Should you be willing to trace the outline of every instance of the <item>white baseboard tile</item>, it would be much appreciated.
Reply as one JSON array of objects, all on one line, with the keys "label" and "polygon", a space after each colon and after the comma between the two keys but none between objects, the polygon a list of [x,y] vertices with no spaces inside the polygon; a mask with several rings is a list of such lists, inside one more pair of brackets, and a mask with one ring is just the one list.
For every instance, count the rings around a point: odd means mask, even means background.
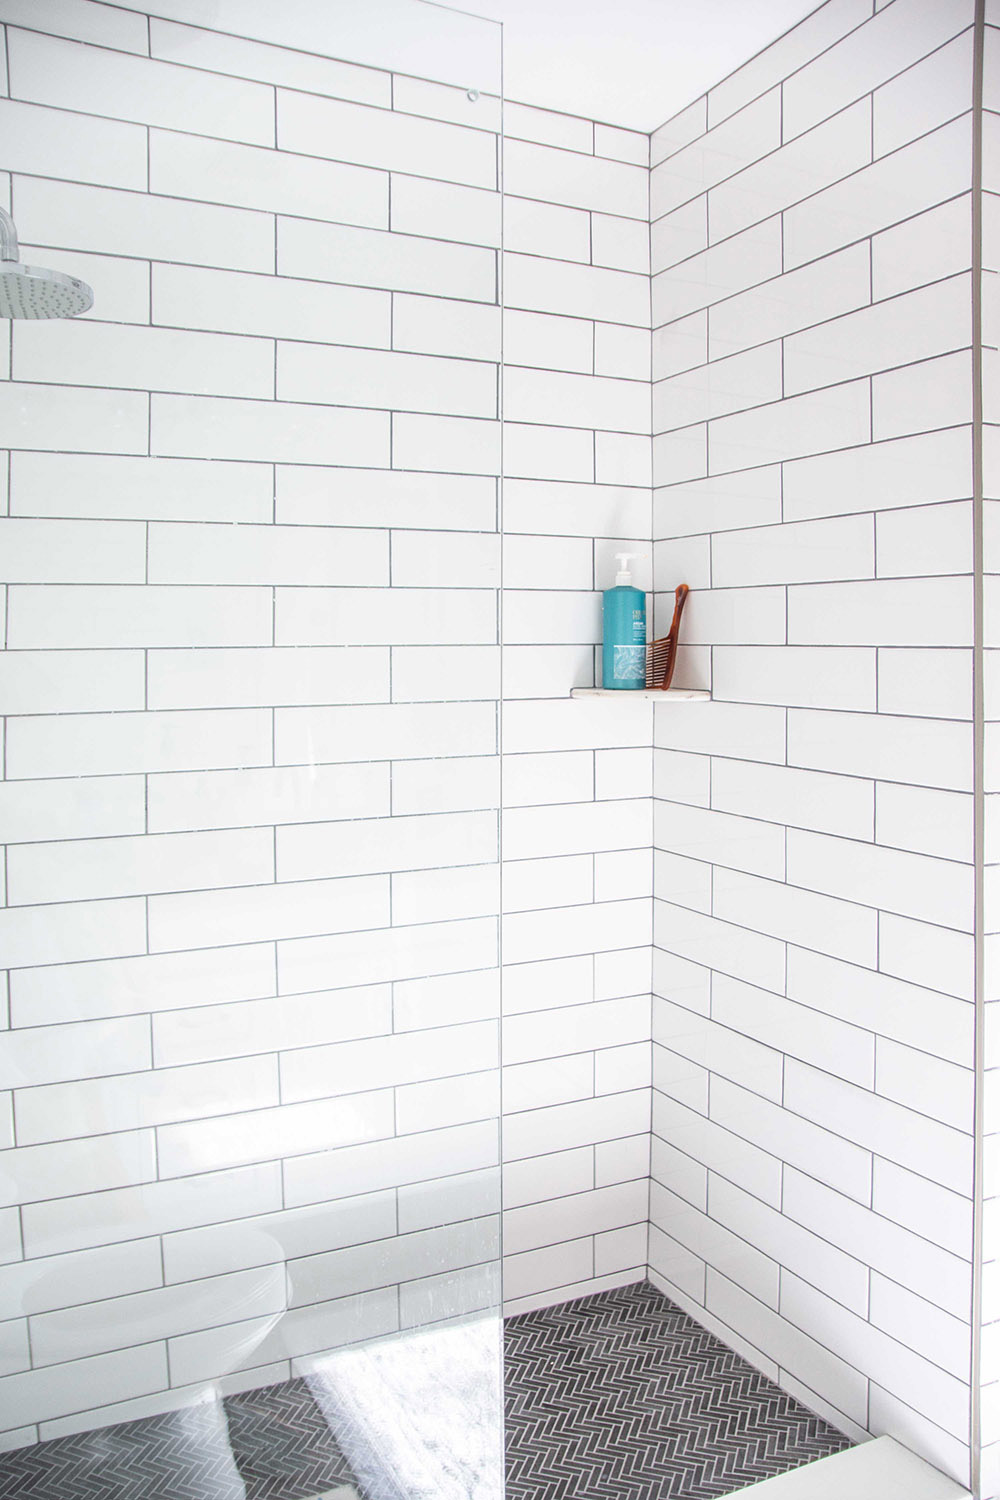
[{"label": "white baseboard tile", "polygon": [[971,1495],[962,1485],[929,1465],[891,1438],[881,1437],[743,1489],[738,1493],[756,1500],[843,1500],[849,1496],[851,1500],[971,1500]]}]

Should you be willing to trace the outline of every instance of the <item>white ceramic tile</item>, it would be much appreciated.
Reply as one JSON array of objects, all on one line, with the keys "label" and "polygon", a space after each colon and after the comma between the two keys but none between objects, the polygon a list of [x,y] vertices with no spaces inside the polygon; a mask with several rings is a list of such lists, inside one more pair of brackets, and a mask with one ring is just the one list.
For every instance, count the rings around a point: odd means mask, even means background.
[{"label": "white ceramic tile", "polygon": [[[805,826],[862,839],[872,833],[874,815],[874,791],[871,781],[743,761],[715,758],[712,764],[711,795],[713,807],[793,826]],[[669,789],[664,789],[659,795],[670,796]]]},{"label": "white ceramic tile", "polygon": [[153,272],[153,320],[160,324],[290,339],[324,340],[335,335],[338,344],[357,344],[369,347],[388,347],[390,334],[390,298],[387,292],[324,284],[319,282],[178,265],[155,265]]},{"label": "white ceramic tile", "polygon": [[26,515],[97,516],[149,519],[234,520],[270,520],[274,506],[272,473],[268,467],[246,463],[205,462],[137,457],[44,453],[21,453],[12,458],[19,512]]},{"label": "white ceramic tile", "polygon": [[490,967],[496,964],[496,921],[491,918],[456,921],[395,929],[377,929],[377,937],[350,922],[346,935],[284,940],[278,945],[279,982],[283,991],[296,992],[328,986],[334,981],[344,985],[379,983]]},{"label": "white ceramic tile", "polygon": [[163,1390],[168,1380],[165,1345],[153,1343],[102,1355],[54,1369],[39,1369],[5,1377],[2,1388],[7,1419],[13,1424],[59,1416],[79,1410],[81,1396],[80,1377],[86,1381],[87,1399],[109,1403],[130,1396]]},{"label": "white ceramic tile", "polygon": [[[148,30],[152,56],[213,71],[362,102],[387,105],[391,103],[392,88],[390,75],[377,69],[360,67],[306,52],[267,45],[220,32],[204,30],[151,17]],[[400,80],[407,85],[415,80]]]},{"label": "white ceramic tile", "polygon": [[38,244],[53,243],[87,250],[220,267],[227,269],[270,272],[274,270],[274,218],[264,213],[206,203],[186,203],[182,214],[172,198],[31,178],[19,185],[18,213],[25,225],[30,223],[33,240]]},{"label": "white ceramic tile", "polygon": [[940,856],[947,859],[972,861],[972,812],[970,796],[966,794],[880,783],[876,791],[876,838],[880,844]]},{"label": "white ceramic tile", "polygon": [[58,378],[84,385],[182,391],[186,393],[269,397],[273,390],[273,355],[270,343],[224,335],[91,323],[55,323],[48,339],[32,342],[15,341],[14,377],[28,381],[52,381]]},{"label": "white ceramic tile", "polygon": [[862,716],[794,709],[789,711],[788,736],[788,764],[797,766],[956,790],[968,790],[971,786],[971,743],[968,728],[960,723],[911,719],[895,715]]},{"label": "white ceramic tile", "polygon": [[712,689],[716,699],[815,708],[870,710],[876,705],[876,654],[873,648],[855,648],[787,646],[721,646],[713,650]]},{"label": "white ceramic tile", "polygon": [[782,1284],[782,1307],[787,1317],[798,1326],[813,1324],[815,1319],[822,1319],[827,1336],[835,1351],[855,1357],[883,1385],[892,1384],[901,1397],[926,1415],[934,1412],[934,1418],[956,1436],[967,1429],[967,1389],[964,1384],[917,1354],[911,1353],[863,1319],[841,1309],[834,1309],[825,1297],[790,1276]]},{"label": "white ceramic tile", "polygon": [[[659,326],[711,305],[778,275],[781,270],[780,217],[773,217],[686,259],[653,277],[652,288],[653,325]],[[727,310],[723,309],[722,318],[725,326]],[[750,337],[747,342],[759,341]]]},{"label": "white ceramic tile", "polygon": [[962,576],[937,580],[934,590],[939,612],[934,627],[927,629],[925,581],[912,579],[880,579],[869,582],[802,586],[789,589],[788,614],[788,637],[790,641],[817,645],[832,641],[846,644],[959,646],[971,643],[971,603],[968,580]]},{"label": "white ceramic tile", "polygon": [[418,237],[296,218],[278,219],[278,272],[285,275],[366,287],[424,293],[494,303],[496,283],[495,254],[487,249],[426,240]]},{"label": "white ceramic tile", "polygon": [[151,709],[200,707],[302,705],[320,702],[376,702],[389,700],[389,652],[379,648],[330,648],[315,646],[306,651],[293,647],[213,651],[203,647],[192,650],[158,650],[150,655],[148,667],[148,705]]},{"label": "white ceramic tile", "polygon": [[[392,345],[397,350],[465,357],[471,359],[498,359],[500,344],[500,316],[497,308],[440,298],[400,294],[394,295],[392,309]],[[346,342],[339,317],[333,322],[339,342]],[[370,338],[359,338],[356,342],[371,345],[377,341]],[[353,288],[348,295],[352,303],[360,294]],[[384,294],[372,293],[380,301]]]},{"label": "white ceramic tile", "polygon": [[504,277],[505,307],[596,319],[642,327],[649,327],[649,278],[608,268],[576,265],[568,262],[544,260],[536,256],[509,253],[505,256]]},{"label": "white ceramic tile", "polygon": [[[7,170],[40,176],[69,177],[81,182],[94,182],[116,188],[144,191],[147,182],[143,162],[143,138],[145,131],[138,125],[98,118],[88,114],[71,115],[55,112],[39,105],[2,99],[0,103],[0,120],[10,145],[6,161]],[[19,216],[31,226],[32,237],[38,239],[39,227],[33,215],[25,217],[19,201]],[[109,251],[120,248],[108,244]]]},{"label": "white ceramic tile", "polygon": [[594,127],[594,150],[596,155],[603,156],[644,166],[649,166],[649,136],[642,132],[596,123]]},{"label": "white ceramic tile", "polygon": [[135,454],[142,452],[148,443],[148,396],[139,392],[23,384],[5,382],[0,398],[0,414],[10,448],[63,449],[68,444],[84,452]]},{"label": "white ceramic tile", "polygon": [[124,899],[37,907],[24,910],[6,910],[0,914],[0,929],[3,933],[7,962],[12,969],[50,962],[65,963],[87,959],[136,954],[143,949],[141,899]]},{"label": "white ceramic tile", "polygon": [[887,439],[914,432],[955,426],[967,420],[971,407],[971,361],[967,352],[957,352],[875,376],[872,383],[873,415],[873,435],[876,440]]},{"label": "white ceramic tile", "polygon": [[[82,41],[144,54],[147,48],[148,26],[144,17],[117,7],[95,5],[86,0],[58,0],[45,15],[46,26],[53,34]],[[29,24],[38,17],[31,0],[4,0],[0,16],[3,20],[15,26]]]},{"label": "white ceramic tile", "polygon": [[931,1241],[961,1259],[967,1255],[971,1225],[971,1201],[893,1163],[879,1159],[875,1164],[872,1205],[876,1213],[894,1224],[913,1231],[923,1239]]},{"label": "white ceramic tile", "polygon": [[672,117],[651,134],[651,164],[655,165],[705,132],[707,128],[707,100],[702,97]]},{"label": "white ceramic tile", "polygon": [[295,401],[320,401],[334,405],[434,411],[458,415],[496,416],[497,393],[495,368],[490,364],[407,354],[337,348],[304,343],[281,343],[278,349],[277,398]]},{"label": "white ceramic tile", "polygon": [[270,602],[263,590],[239,589],[158,588],[147,585],[96,586],[24,585],[11,590],[9,645],[35,648],[81,646],[97,647],[266,644],[270,634]]},{"label": "white ceramic tile", "polygon": [[8,734],[8,777],[13,779],[108,774],[162,770],[197,769],[214,766],[260,765],[271,762],[269,716],[262,712],[208,711],[201,712],[100,715],[74,715],[70,724],[56,716],[18,719]]},{"label": "white ceramic tile", "polygon": [[60,781],[12,782],[0,787],[0,836],[9,844],[29,843],[37,840],[105,837],[141,833],[145,824],[143,783],[137,776],[95,780],[88,787],[86,796],[82,796],[79,782],[75,780]]},{"label": "white ceramic tile", "polygon": [[507,250],[535,255],[542,255],[561,260],[590,263],[590,215],[583,210],[516,196],[508,186],[503,196],[504,243]]},{"label": "white ceramic tile", "polygon": [[645,222],[594,212],[591,216],[592,258],[593,264],[648,274],[650,257],[648,226]]},{"label": "white ceramic tile", "polygon": [[[467,88],[434,83],[418,77],[409,77],[397,72],[392,79],[392,103],[397,110],[481,129],[500,131],[500,98],[494,93],[479,92],[478,98],[470,98]],[[310,89],[310,91],[342,97],[357,97],[337,88]],[[387,89],[385,95],[369,98],[364,102],[389,103],[389,94]],[[364,72],[388,83],[388,77],[369,67]]]},{"label": "white ceramic tile", "polygon": [[273,862],[272,834],[264,830],[233,830],[209,834],[188,834],[74,841],[68,848],[64,842],[28,844],[9,852],[8,901],[13,905],[148,893],[167,890],[208,889],[242,880],[247,882],[269,880]]},{"label": "white ceramic tile", "polygon": [[505,958],[514,963],[542,958],[563,956],[584,950],[612,952],[622,947],[632,947],[649,942],[650,924],[650,903],[648,899],[606,902],[511,915],[505,925]]},{"label": "white ceramic tile", "polygon": [[[515,138],[592,154],[594,147],[594,127],[592,122],[572,115],[510,102],[507,107],[504,125],[506,134]],[[614,155],[613,151],[604,151],[602,155]]]},{"label": "white ceramic tile", "polygon": [[[910,98],[905,70],[970,24],[973,16],[968,5],[958,4],[944,13],[926,0],[907,0],[903,6],[876,17],[871,25],[857,30],[796,74],[785,87],[785,132],[795,135],[875,87],[877,104],[884,96],[886,109],[898,117],[897,137],[880,144],[876,133],[877,155],[922,133],[928,127],[908,118],[906,106]],[[951,74],[943,61],[936,66],[915,68],[912,88],[934,93],[943,93]],[[877,85],[899,73],[903,77],[880,92]],[[949,113],[959,113],[960,105]]]},{"label": "white ceramic tile", "polygon": [[970,188],[971,180],[970,126],[967,118],[950,123],[868,167],[857,170],[788,209],[785,218],[785,266],[790,268],[814,259],[849,242],[873,234]]},{"label": "white ceramic tile", "polygon": [[[271,502],[278,520],[296,524],[351,525],[361,516],[369,526],[412,526],[417,516],[430,529],[449,530],[494,529],[496,525],[496,483],[487,477],[380,470],[337,470],[294,464],[277,468],[277,494]],[[212,462],[211,471],[227,466]]]},{"label": "white ceramic tile", "polygon": [[867,381],[853,381],[830,389],[793,397],[761,407],[753,411],[719,418],[710,423],[708,442],[710,470],[713,474],[767,464],[867,442],[870,435],[870,401]]},{"label": "white ceramic tile", "polygon": [[594,368],[597,375],[617,376],[639,380],[648,380],[651,360],[651,346],[650,337],[646,330],[618,325],[598,323],[594,329]]},{"label": "white ceramic tile", "polygon": [[564,1004],[552,1009],[506,1018],[503,1027],[504,1061],[507,1066],[529,1061],[538,1061],[625,1043],[648,1041],[650,1032],[649,997],[642,995],[569,1007]]},{"label": "white ceramic tile", "polygon": [[800,460],[784,467],[784,502],[786,519],[905,507],[949,499],[965,498],[971,491],[969,430],[957,428],[943,432],[932,432]]},{"label": "white ceramic tile", "polygon": [[872,272],[874,297],[881,299],[968,269],[971,264],[970,206],[966,197],[962,196],[875,235],[872,241]]},{"label": "white ceramic tile", "polygon": [[654,906],[654,944],[681,957],[736,976],[763,987],[780,988],[784,962],[783,946],[775,938],[711,916],[705,916],[657,899]]},{"label": "white ceramic tile", "polygon": [[[335,881],[300,881],[216,889],[196,895],[159,895],[151,898],[149,915],[150,947],[153,952],[201,946],[210,941],[240,943],[260,938],[297,938],[330,931],[365,930],[381,926],[388,915],[388,877],[381,876]],[[330,910],[330,902],[336,899],[336,916]],[[307,983],[302,988],[321,988]]]},{"label": "white ceramic tile", "polygon": [[504,387],[504,415],[507,422],[540,422],[572,427],[601,427],[625,432],[646,433],[649,425],[649,390],[647,382],[615,380],[601,377],[512,368],[506,371]]},{"label": "white ceramic tile", "polygon": [[885,1039],[879,1039],[876,1054],[876,1093],[970,1135],[973,1127],[973,1079],[971,1067],[962,1067]]},{"label": "white ceramic tile", "polygon": [[393,173],[391,200],[391,229],[405,233],[461,243],[498,247],[501,241],[501,200],[497,192],[483,188],[464,186]]},{"label": "white ceramic tile", "polygon": [[648,174],[641,167],[509,138],[505,143],[504,166],[505,188],[519,196],[538,198],[545,202],[615,214],[636,219],[646,219],[648,210],[647,186]]},{"label": "white ceramic tile", "polygon": [[281,1206],[279,1173],[273,1165],[267,1163],[221,1174],[207,1173],[192,1177],[123,1188],[96,1195],[55,1200],[25,1209],[26,1241],[31,1254],[44,1255],[107,1244],[270,1212]]},{"label": "white ceramic tile", "polygon": [[496,187],[496,157],[494,140],[488,133],[309,94],[282,90],[278,95],[277,114],[278,146],[286,150],[316,153],[318,143],[330,142],[339,161],[349,160],[398,172],[416,172],[449,181],[490,188]]},{"label": "white ceramic tile", "polygon": [[[916,139],[942,123],[970,110],[972,106],[972,33],[970,29],[874,91],[873,100],[873,135],[875,156],[879,157]],[[944,22],[944,29],[959,28],[963,18],[958,7],[949,22]],[[914,41],[917,28],[911,5],[907,43]],[[939,25],[943,19],[934,14],[931,7],[922,7],[925,18]]]},{"label": "white ceramic tile", "polygon": [[971,302],[968,278],[959,276],[901,295],[785,339],[785,389],[787,394],[914,362],[969,343]]},{"label": "white ceramic tile", "polygon": [[[4,518],[0,523],[0,544],[4,549],[7,583],[142,583],[144,576],[144,555],[143,528],[137,524]],[[114,669],[114,658],[108,657],[103,664],[113,677],[122,677]],[[4,696],[8,712],[17,712],[13,700]],[[96,684],[89,689],[94,697],[100,697],[101,687]],[[60,658],[54,658],[52,665],[57,666]],[[22,657],[21,668],[27,665]]]},{"label": "white ceramic tile", "polygon": [[863,167],[870,159],[871,114],[869,100],[861,100],[807,134],[787,143],[709,191],[709,227],[713,240],[736,233],[743,228],[812,195]]},{"label": "white ceramic tile", "polygon": [[917,974],[911,983],[884,973],[876,973],[794,947],[789,949],[788,995],[805,1003],[819,1005],[828,1014],[934,1054],[960,1062],[967,1060],[971,1034],[971,1016],[967,1005],[920,986],[932,976]]},{"label": "white ceramic tile", "polygon": [[398,413],[393,420],[393,461],[407,468],[470,474],[498,474],[500,466],[500,441],[499,424],[495,421],[445,416],[416,416]]},{"label": "white ceramic tile", "polygon": [[796,1121],[794,1132],[788,1128],[788,1116],[781,1107],[726,1080],[717,1080],[713,1084],[710,1118],[785,1163],[815,1176],[833,1190],[867,1206],[870,1199],[872,1166],[871,1156],[857,1144],[805,1119]]},{"label": "white ceramic tile", "polygon": [[527,365],[549,370],[573,370],[590,375],[594,362],[594,329],[591,323],[581,319],[550,316],[542,313],[507,310],[504,315],[504,339],[505,363],[511,366]]},{"label": "white ceramic tile", "polygon": [[[506,471],[514,477],[545,479],[586,483],[597,477],[595,465],[595,439],[592,432],[574,428],[552,427],[522,423],[514,424],[504,423],[504,463]],[[635,477],[608,475],[609,482],[636,483]]]},{"label": "white ceramic tile", "polygon": [[608,486],[581,487],[570,483],[517,481],[507,479],[504,485],[504,513],[505,531],[517,533],[632,538],[645,534],[648,528],[649,496],[636,488]]},{"label": "white ceramic tile", "polygon": [[92,110],[96,100],[100,100],[101,112],[118,119],[266,145],[274,145],[273,94],[261,84],[214,75],[210,82],[189,68],[92,48],[86,50],[55,38],[14,30],[9,39],[9,61],[13,88],[19,98],[58,107]]},{"label": "white ceramic tile", "polygon": [[652,1183],[650,1195],[651,1223],[668,1230],[671,1236],[690,1251],[716,1268],[767,1306],[776,1308],[778,1297],[778,1265],[755,1246],[740,1237],[727,1227],[680,1200],[656,1183]]},{"label": "white ceramic tile", "polygon": [[388,415],[382,412],[338,413],[316,405],[231,400],[221,403],[210,398],[159,395],[153,402],[152,443],[157,453],[169,456],[220,458],[258,458],[266,462],[283,461],[315,463],[350,460],[362,465],[387,463],[389,442]]},{"label": "white ceramic tile", "polygon": [[710,90],[708,97],[708,118],[713,123],[726,117],[769,87],[795,72],[871,16],[871,8],[866,0],[836,0],[812,13]]},{"label": "white ceramic tile", "polygon": [[781,362],[781,344],[771,343],[682,373],[653,384],[653,425],[657,433],[699,422],[780,398],[782,393]]},{"label": "white ceramic tile", "polygon": [[[156,1175],[154,1133],[150,1130],[129,1130],[105,1135],[97,1139],[61,1140],[55,1143],[19,1147],[5,1156],[4,1203],[23,1205],[85,1193],[125,1188],[153,1181]],[[66,1305],[58,1300],[58,1285],[47,1290],[57,1296],[56,1305]]]},{"label": "white ceramic tile", "polygon": [[953,1190],[966,1191],[971,1180],[971,1139],[961,1132],[896,1103],[797,1062],[789,1062],[785,1072],[785,1106],[832,1130],[847,1110],[852,1122],[852,1135],[857,1142],[904,1167],[915,1170]]},{"label": "white ceramic tile", "polygon": [[879,577],[965,573],[972,571],[972,526],[971,507],[967,502],[947,505],[895,510],[876,516],[876,541],[877,569]]},{"label": "white ceramic tile", "polygon": [[651,216],[656,218],[753,164],[779,147],[781,142],[781,95],[779,89],[772,89],[690,144],[678,150],[651,171]]}]

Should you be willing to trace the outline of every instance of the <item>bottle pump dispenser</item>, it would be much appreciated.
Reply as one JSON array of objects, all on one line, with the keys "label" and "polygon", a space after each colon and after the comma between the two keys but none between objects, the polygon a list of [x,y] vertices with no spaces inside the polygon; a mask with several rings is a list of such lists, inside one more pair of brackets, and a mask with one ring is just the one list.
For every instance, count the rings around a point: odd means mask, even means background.
[{"label": "bottle pump dispenser", "polygon": [[636,554],[616,554],[619,565],[614,587],[605,591],[603,597],[603,685],[605,689],[637,690],[645,688],[646,633],[645,594],[633,585],[629,563]]}]

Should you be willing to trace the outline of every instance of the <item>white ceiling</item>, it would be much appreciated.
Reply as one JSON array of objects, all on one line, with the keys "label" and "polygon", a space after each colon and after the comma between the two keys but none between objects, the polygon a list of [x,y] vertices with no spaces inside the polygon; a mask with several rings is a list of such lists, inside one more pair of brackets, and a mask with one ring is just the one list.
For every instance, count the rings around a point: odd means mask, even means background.
[{"label": "white ceiling", "polygon": [[819,0],[454,0],[455,7],[504,22],[504,85],[506,97],[649,132],[815,9]]}]

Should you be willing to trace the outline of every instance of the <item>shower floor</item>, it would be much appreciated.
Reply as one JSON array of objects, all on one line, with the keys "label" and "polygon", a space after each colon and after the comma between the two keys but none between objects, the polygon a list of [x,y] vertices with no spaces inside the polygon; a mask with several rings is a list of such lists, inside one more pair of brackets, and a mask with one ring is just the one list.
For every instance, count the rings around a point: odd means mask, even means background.
[{"label": "shower floor", "polygon": [[774,1384],[648,1283],[638,1283],[508,1319],[505,1324],[506,1500],[687,1500],[710,1500],[851,1446],[849,1440]]},{"label": "shower floor", "polygon": [[[508,1319],[505,1326],[506,1500],[709,1500],[850,1446],[845,1437],[783,1392],[648,1284],[643,1282]],[[0,1500],[244,1500],[420,1500],[432,1500],[435,1491],[393,1485],[377,1494],[363,1488],[332,1434],[323,1405],[304,1378],[208,1404],[61,1438],[0,1456]],[[492,1486],[471,1490],[456,1478],[455,1496],[492,1495]]]}]

